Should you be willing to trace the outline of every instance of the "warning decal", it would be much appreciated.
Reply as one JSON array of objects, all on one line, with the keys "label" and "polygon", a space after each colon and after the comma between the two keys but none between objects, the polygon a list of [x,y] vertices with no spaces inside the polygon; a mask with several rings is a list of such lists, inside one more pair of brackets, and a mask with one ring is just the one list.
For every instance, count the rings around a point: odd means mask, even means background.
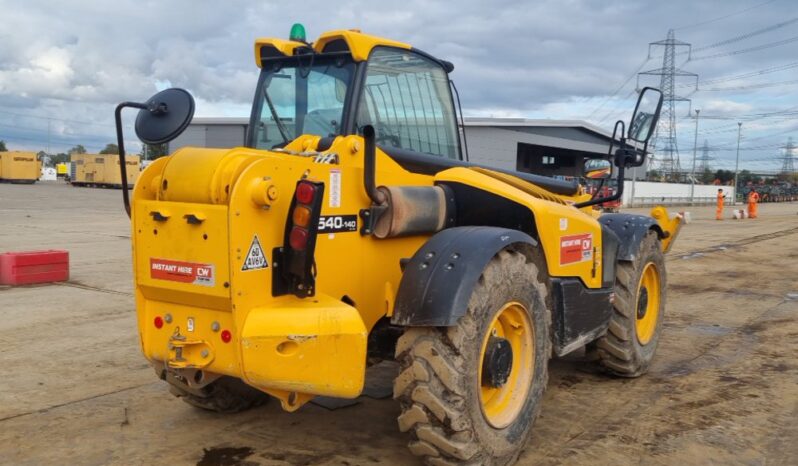
[{"label": "warning decal", "polygon": [[210,264],[203,264],[165,259],[150,258],[150,266],[151,278],[156,279],[207,286],[214,286],[215,280],[214,265]]},{"label": "warning decal", "polygon": [[257,235],[255,235],[250,246],[241,269],[243,271],[255,270],[268,268],[268,263],[264,252],[259,242]]},{"label": "warning decal", "polygon": [[583,234],[564,236],[560,238],[560,265],[564,265],[593,260],[593,251],[592,234],[587,234]]}]

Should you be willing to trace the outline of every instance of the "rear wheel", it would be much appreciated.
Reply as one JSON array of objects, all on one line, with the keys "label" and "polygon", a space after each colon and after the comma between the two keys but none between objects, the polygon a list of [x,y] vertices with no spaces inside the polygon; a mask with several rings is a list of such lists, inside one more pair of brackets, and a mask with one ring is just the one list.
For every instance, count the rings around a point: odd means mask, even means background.
[{"label": "rear wheel", "polygon": [[634,261],[622,261],[617,264],[614,310],[607,333],[596,342],[595,346],[599,363],[604,369],[613,374],[628,377],[635,377],[645,374],[648,370],[655,353],[662,327],[665,305],[666,272],[661,245],[656,232],[650,231],[641,243]]},{"label": "rear wheel", "polygon": [[431,465],[448,464],[500,465],[513,464],[528,439],[547,381],[547,363],[550,351],[548,330],[549,318],[545,305],[546,289],[539,279],[537,266],[517,251],[503,250],[493,258],[484,271],[470,298],[467,312],[455,326],[447,328],[409,328],[399,340],[396,351],[401,371],[394,384],[394,397],[400,401],[402,412],[398,420],[401,431],[411,433],[410,450]]},{"label": "rear wheel", "polygon": [[170,381],[170,393],[192,406],[211,411],[222,413],[236,413],[262,405],[269,399],[268,395],[246,384],[238,378],[223,376],[200,388],[188,389]]}]

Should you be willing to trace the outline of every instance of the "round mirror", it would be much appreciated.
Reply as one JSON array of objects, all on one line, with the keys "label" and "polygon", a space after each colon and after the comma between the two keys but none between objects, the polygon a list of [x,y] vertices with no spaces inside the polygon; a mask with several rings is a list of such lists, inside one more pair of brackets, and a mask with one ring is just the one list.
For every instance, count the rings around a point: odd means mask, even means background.
[{"label": "round mirror", "polygon": [[584,164],[584,177],[588,179],[604,179],[609,178],[612,174],[611,164],[608,160],[602,159],[587,159]]},{"label": "round mirror", "polygon": [[194,100],[190,93],[185,90],[177,88],[172,88],[160,92],[153,96],[145,103],[146,108],[139,111],[135,124],[135,131],[140,140],[146,144],[155,145],[163,144],[176,138],[187,128],[193,117],[195,106]]}]

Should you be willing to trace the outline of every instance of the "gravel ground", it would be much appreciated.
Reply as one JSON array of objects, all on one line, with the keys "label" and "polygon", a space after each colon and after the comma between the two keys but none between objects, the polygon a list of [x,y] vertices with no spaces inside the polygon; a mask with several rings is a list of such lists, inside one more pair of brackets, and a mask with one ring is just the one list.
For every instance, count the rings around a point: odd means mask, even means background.
[{"label": "gravel ground", "polygon": [[[57,182],[28,186],[0,184],[0,251],[55,248],[70,250],[72,281],[62,284],[0,289],[0,464],[200,464],[325,465],[416,464],[396,426],[397,406],[391,399],[364,398],[354,405],[330,411],[312,403],[293,414],[283,413],[276,402],[245,413],[223,416],[197,411],[169,395],[140,354],[134,318],[128,223],[119,191],[69,187]],[[598,374],[592,364],[576,356],[552,361],[549,387],[531,441],[518,464],[742,464],[747,465],[798,464],[798,214],[798,204],[762,204],[759,219],[715,222],[713,208],[691,208],[693,223],[686,226],[667,260],[669,285],[665,327],[651,373],[633,381]]]}]

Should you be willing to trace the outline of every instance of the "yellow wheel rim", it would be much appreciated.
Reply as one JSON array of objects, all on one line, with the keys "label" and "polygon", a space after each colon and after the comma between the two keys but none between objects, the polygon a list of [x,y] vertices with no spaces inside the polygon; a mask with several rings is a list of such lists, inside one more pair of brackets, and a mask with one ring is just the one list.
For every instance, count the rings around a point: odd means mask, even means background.
[{"label": "yellow wheel rim", "polygon": [[[493,318],[483,339],[479,367],[480,401],[483,414],[489,424],[496,428],[504,428],[513,422],[523,407],[532,383],[534,371],[534,330],[526,308],[518,302],[512,302],[504,305]],[[491,336],[506,340],[512,351],[512,366],[505,382],[496,388],[483,380],[483,372],[486,354]]]},{"label": "yellow wheel rim", "polygon": [[657,325],[659,317],[661,294],[659,272],[655,264],[650,262],[644,268],[638,288],[637,296],[636,317],[636,333],[638,341],[642,345],[648,344],[654,335]]}]

